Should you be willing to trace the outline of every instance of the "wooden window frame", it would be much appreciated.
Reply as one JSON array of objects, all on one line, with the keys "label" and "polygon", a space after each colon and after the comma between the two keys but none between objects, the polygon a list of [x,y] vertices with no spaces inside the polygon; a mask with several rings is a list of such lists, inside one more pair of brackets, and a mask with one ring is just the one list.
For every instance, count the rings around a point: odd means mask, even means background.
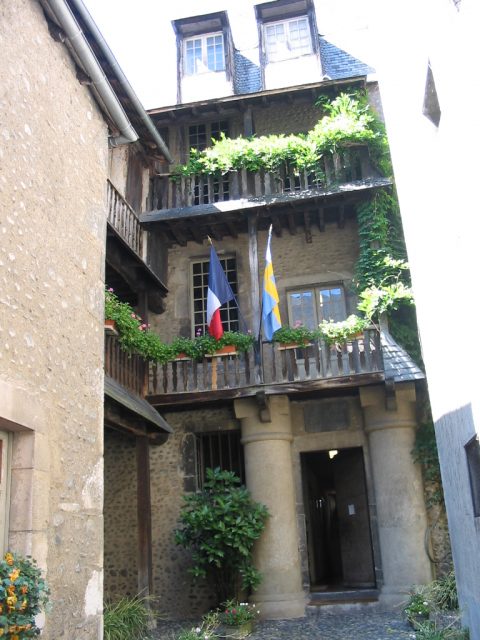
[{"label": "wooden window frame", "polygon": [[[208,331],[206,323],[206,309],[207,299],[206,295],[201,297],[202,303],[202,310],[195,310],[195,302],[200,299],[194,296],[197,288],[208,286],[208,269],[205,265],[209,263],[209,257],[203,258],[192,259],[190,266],[190,294],[191,316],[191,334],[193,338],[199,328],[204,334]],[[220,262],[235,295],[237,295],[238,277],[238,268],[236,254],[219,255]],[[222,322],[225,330],[239,331],[239,314],[238,307],[235,301],[231,301],[221,306],[221,312]],[[195,276],[206,276],[205,283],[200,285],[195,283]],[[203,313],[203,318],[202,326],[196,321],[195,313]],[[194,265],[202,264],[201,273],[194,273]],[[234,260],[234,268],[229,268],[226,263],[230,260]],[[228,277],[233,271],[235,275],[235,278]]]},{"label": "wooden window frame", "polygon": [[[307,15],[302,15],[263,23],[263,34],[266,63],[279,62],[299,57],[305,55],[309,55],[313,53],[313,46],[311,28],[309,19]],[[292,44],[290,29],[291,23],[302,21],[306,22],[306,28],[308,36],[308,52],[302,48],[292,48]],[[285,36],[285,44],[284,51],[279,54],[273,54],[269,51],[269,47],[267,29],[283,25]]]},{"label": "wooden window frame", "polygon": [[290,294],[309,292],[313,292],[314,302],[314,325],[313,329],[317,328],[321,321],[328,318],[322,318],[321,313],[319,293],[325,290],[340,289],[342,292],[344,319],[347,317],[347,309],[345,288],[343,283],[322,283],[290,288],[286,290],[288,318],[293,327],[293,315]]},{"label": "wooden window frame", "polygon": [[[214,73],[226,71],[225,40],[222,30],[217,32],[214,32],[196,35],[192,37],[183,39],[183,52],[184,56],[183,75],[190,76],[199,75],[205,73]],[[214,64],[215,68],[211,69],[208,66],[208,38],[222,37],[222,64],[221,68],[216,68],[216,60]],[[189,43],[193,43],[193,50],[195,50],[195,42],[199,41],[200,43],[201,58],[197,58],[193,57],[193,70],[189,70],[189,64],[187,48]]]}]

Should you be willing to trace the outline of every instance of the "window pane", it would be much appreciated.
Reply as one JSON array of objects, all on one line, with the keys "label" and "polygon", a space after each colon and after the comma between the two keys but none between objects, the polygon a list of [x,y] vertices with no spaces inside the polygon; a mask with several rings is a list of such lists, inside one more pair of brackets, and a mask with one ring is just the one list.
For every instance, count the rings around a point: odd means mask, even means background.
[{"label": "window pane", "polygon": [[225,67],[223,41],[223,35],[216,35],[214,36],[210,36],[206,38],[207,64],[208,71],[219,71],[224,70]]},{"label": "window pane", "polygon": [[189,75],[193,74],[198,73],[199,70],[198,66],[201,61],[202,55],[202,39],[191,39],[186,41],[185,42],[185,73]]},{"label": "window pane", "polygon": [[308,291],[294,292],[289,293],[290,321],[291,327],[300,324],[310,329],[315,329],[317,325],[314,305],[315,305],[314,291],[310,290]]},{"label": "window pane", "polygon": [[319,302],[320,320],[327,320],[340,321],[346,319],[346,313],[344,293],[342,287],[333,287],[319,290]]},{"label": "window pane", "polygon": [[[193,302],[194,315],[193,330],[194,335],[199,331],[203,334],[208,332],[206,324],[206,313],[207,301],[209,260],[192,263],[192,283],[193,286],[199,273],[203,282],[203,287],[192,286]],[[235,301],[230,301],[221,307],[220,312],[224,330],[239,331],[238,310]],[[220,263],[235,294],[237,286],[236,258],[220,258]],[[198,311],[202,308],[202,312]]]}]

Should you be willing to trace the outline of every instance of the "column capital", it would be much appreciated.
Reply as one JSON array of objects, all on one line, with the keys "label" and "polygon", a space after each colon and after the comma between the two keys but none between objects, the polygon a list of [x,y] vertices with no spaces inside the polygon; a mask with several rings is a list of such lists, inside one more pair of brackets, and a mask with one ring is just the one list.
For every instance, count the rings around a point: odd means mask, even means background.
[{"label": "column capital", "polygon": [[360,388],[360,402],[363,410],[365,423],[365,430],[368,432],[384,429],[397,428],[413,428],[417,425],[416,414],[416,393],[414,383],[399,383],[395,388],[396,410],[388,409],[386,391],[384,385],[378,385]]}]

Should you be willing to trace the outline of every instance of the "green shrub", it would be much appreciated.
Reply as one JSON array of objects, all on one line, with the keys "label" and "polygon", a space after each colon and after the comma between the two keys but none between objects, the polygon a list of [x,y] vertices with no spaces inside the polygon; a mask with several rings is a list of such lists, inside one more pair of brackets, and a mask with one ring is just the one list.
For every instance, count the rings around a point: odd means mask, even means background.
[{"label": "green shrub", "polygon": [[194,564],[190,571],[195,578],[212,577],[219,603],[233,597],[238,597],[239,581],[243,589],[256,588],[261,579],[260,573],[253,567],[251,558],[253,545],[263,531],[268,512],[266,507],[254,501],[245,487],[240,486],[240,480],[234,473],[217,468],[205,471],[207,478],[202,491],[184,496],[184,504],[180,517],[180,526],[175,533],[176,543],[192,551]]},{"label": "green shrub", "polygon": [[114,602],[106,604],[104,608],[104,640],[147,640],[151,637],[148,632],[150,622],[152,614],[147,605],[147,598],[136,596],[134,597],[126,597]]}]

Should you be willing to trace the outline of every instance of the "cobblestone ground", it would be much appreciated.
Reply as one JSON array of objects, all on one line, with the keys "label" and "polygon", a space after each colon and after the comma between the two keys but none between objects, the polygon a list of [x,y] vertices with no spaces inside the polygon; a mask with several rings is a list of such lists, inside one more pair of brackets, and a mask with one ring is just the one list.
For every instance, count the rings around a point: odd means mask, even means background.
[{"label": "cobblestone ground", "polygon": [[[400,614],[389,612],[380,612],[369,610],[350,613],[329,613],[316,610],[308,613],[305,618],[294,620],[286,620],[264,621],[259,622],[254,632],[247,638],[251,640],[412,640],[415,636],[410,626],[402,619]],[[159,621],[155,638],[159,640],[175,640],[177,634],[181,629],[195,627],[195,621],[175,622]]]}]

